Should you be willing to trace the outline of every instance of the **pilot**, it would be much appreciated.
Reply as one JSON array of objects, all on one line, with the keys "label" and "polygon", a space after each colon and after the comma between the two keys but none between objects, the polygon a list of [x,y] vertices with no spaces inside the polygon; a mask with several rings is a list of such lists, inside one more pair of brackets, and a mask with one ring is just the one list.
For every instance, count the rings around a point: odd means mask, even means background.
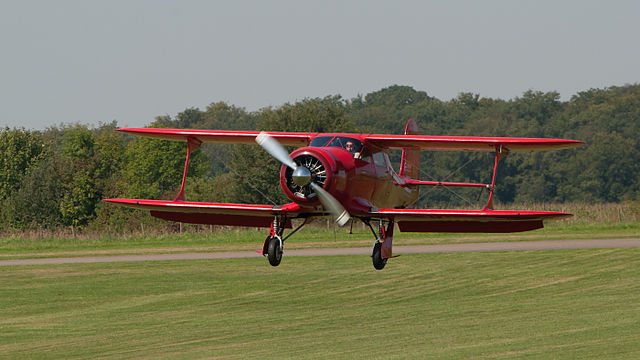
[{"label": "pilot", "polygon": [[347,141],[345,145],[345,149],[351,153],[354,157],[355,158],[359,158],[360,153],[358,152],[357,151],[356,147],[352,141]]}]

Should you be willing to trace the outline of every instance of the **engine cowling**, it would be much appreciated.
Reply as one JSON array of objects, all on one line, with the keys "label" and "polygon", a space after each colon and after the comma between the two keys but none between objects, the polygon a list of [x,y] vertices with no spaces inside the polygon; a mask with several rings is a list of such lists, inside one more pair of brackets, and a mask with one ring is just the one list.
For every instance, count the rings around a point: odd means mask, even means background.
[{"label": "engine cowling", "polygon": [[[336,164],[325,152],[315,148],[300,148],[289,154],[298,167],[303,167],[309,170],[309,181],[313,182],[328,191],[331,187],[335,171]],[[280,180],[281,186],[286,196],[293,201],[300,204],[313,205],[320,202],[318,197],[309,183],[302,184],[301,179],[294,179],[294,171],[283,164],[280,174]]]}]

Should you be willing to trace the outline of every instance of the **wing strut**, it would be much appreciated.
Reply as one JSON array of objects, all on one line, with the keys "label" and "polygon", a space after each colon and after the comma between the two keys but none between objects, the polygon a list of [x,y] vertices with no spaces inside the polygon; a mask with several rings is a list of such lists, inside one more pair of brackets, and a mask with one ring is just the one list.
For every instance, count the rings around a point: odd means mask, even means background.
[{"label": "wing strut", "polygon": [[185,181],[187,173],[188,166],[190,154],[193,150],[194,151],[200,147],[203,142],[193,137],[189,136],[187,139],[187,152],[184,169],[181,187],[178,194],[174,200],[175,201],[185,201],[184,193],[184,189]]},{"label": "wing strut", "polygon": [[494,167],[491,184],[489,188],[489,197],[488,201],[483,210],[493,210],[493,205],[492,201],[495,188],[495,182],[497,169],[499,161],[503,158],[508,154],[508,149],[503,148],[502,144],[497,144],[499,145],[495,145],[495,158]]}]

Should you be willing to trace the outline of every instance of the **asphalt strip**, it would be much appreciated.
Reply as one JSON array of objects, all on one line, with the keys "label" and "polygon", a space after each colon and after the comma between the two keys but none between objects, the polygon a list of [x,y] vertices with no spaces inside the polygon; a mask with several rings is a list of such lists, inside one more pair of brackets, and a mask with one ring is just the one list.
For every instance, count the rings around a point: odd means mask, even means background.
[{"label": "asphalt strip", "polygon": [[[622,239],[568,240],[531,241],[451,244],[427,245],[393,246],[393,255],[424,253],[486,252],[524,251],[586,249],[625,248],[640,247],[640,238]],[[263,257],[255,251],[238,251],[237,252],[191,253],[99,256],[42,258],[30,259],[0,260],[0,266],[61,264],[84,263],[132,262],[145,261],[198,260]],[[351,255],[370,255],[372,250],[368,247],[360,247],[356,248],[334,248],[312,249],[285,250],[284,256],[328,256]]]}]

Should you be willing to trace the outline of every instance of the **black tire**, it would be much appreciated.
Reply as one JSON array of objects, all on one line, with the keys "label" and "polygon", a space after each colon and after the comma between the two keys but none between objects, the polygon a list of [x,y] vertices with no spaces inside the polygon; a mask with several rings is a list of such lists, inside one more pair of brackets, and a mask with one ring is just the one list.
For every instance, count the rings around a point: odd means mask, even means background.
[{"label": "black tire", "polygon": [[377,242],[374,246],[372,255],[372,259],[373,265],[376,270],[382,270],[385,266],[387,262],[387,259],[383,259],[381,256],[381,249],[382,243]]},{"label": "black tire", "polygon": [[276,237],[272,237],[269,242],[268,246],[268,250],[267,257],[271,266],[277,266],[280,264],[282,257],[283,252],[281,248],[280,247],[280,242]]}]

